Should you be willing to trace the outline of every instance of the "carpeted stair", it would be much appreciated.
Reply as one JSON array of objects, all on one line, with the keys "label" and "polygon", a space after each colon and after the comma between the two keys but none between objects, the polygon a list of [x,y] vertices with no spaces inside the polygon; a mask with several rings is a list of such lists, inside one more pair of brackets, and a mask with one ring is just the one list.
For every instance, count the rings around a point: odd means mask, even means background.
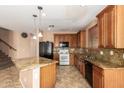
[{"label": "carpeted stair", "polygon": [[0,70],[3,69],[10,67],[14,65],[11,59],[11,58],[6,55],[5,56],[5,52],[4,54],[0,49]]}]

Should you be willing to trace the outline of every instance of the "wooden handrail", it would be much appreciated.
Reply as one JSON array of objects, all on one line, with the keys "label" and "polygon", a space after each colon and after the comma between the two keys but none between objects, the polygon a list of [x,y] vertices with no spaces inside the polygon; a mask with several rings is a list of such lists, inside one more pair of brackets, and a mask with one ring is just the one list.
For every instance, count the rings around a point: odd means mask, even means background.
[{"label": "wooden handrail", "polygon": [[14,48],[4,41],[5,40],[0,39],[0,42],[4,43],[6,45],[11,49],[15,51],[16,51],[18,50]]}]

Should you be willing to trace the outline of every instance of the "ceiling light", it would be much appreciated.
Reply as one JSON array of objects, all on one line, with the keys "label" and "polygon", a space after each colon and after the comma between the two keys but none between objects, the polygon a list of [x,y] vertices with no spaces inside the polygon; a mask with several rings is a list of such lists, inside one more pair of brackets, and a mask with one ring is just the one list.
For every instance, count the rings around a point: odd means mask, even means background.
[{"label": "ceiling light", "polygon": [[51,30],[50,26],[49,28],[48,26],[48,30]]},{"label": "ceiling light", "polygon": [[50,30],[54,28],[54,25],[49,25],[48,30]]}]

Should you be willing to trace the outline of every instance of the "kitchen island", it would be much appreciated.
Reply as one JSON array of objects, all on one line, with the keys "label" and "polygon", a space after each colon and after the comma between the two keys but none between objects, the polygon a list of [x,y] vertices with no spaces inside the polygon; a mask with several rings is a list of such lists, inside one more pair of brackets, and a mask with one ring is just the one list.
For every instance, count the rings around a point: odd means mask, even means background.
[{"label": "kitchen island", "polygon": [[39,58],[26,58],[15,60],[14,62],[16,66],[19,71],[19,78],[21,83],[23,87],[28,88],[48,88],[53,87],[55,86],[56,78],[56,65],[57,61],[56,61],[49,59],[41,57]]}]

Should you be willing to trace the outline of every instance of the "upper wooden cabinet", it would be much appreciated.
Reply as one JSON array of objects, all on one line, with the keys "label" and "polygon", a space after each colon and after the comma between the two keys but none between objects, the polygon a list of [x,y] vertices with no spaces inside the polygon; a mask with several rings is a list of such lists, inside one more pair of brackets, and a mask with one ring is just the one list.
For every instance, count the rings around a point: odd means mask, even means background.
[{"label": "upper wooden cabinet", "polygon": [[124,21],[124,6],[122,5],[117,6],[113,5],[110,5],[107,7],[101,12],[97,15],[98,20],[99,36],[99,47],[102,48],[102,47],[109,48],[124,48],[124,42],[122,40],[124,39],[123,34],[124,36],[124,25],[123,27]]},{"label": "upper wooden cabinet", "polygon": [[88,30],[88,48],[98,48],[98,28],[97,24],[93,26]]},{"label": "upper wooden cabinet", "polygon": [[54,47],[59,47],[59,43],[62,42],[69,42],[69,47],[75,48],[76,46],[77,48],[77,35],[75,34],[54,34]]},{"label": "upper wooden cabinet", "polygon": [[86,31],[79,31],[77,34],[77,47],[81,48],[85,48],[86,46]]}]

